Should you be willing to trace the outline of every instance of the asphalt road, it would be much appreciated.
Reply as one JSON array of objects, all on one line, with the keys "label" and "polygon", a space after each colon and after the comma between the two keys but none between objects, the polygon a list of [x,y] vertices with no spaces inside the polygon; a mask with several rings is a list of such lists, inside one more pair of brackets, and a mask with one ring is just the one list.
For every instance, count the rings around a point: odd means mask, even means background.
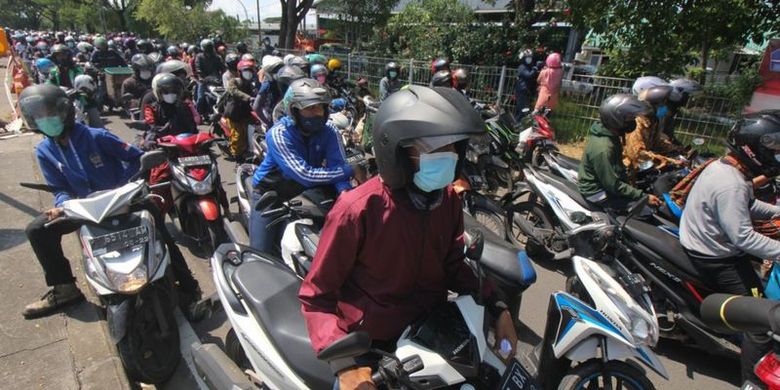
[{"label": "asphalt road", "polygon": [[[648,376],[658,389],[704,389],[709,390],[732,389],[739,386],[739,361],[711,355],[704,351],[682,345],[675,341],[661,340],[655,350],[670,376],[669,381],[648,370]],[[520,332],[521,345],[520,353],[529,353],[534,345],[539,343],[544,330],[548,300],[551,293],[564,288],[565,273],[569,271],[565,264],[536,263],[536,269],[538,276],[537,281],[524,295],[520,318],[527,327]],[[197,335],[203,343],[214,343],[224,348],[224,340],[229,328],[223,311],[217,310],[207,319],[192,325]],[[197,277],[206,296],[215,292],[207,259],[198,255],[197,250],[193,250],[183,238],[180,242],[188,262]],[[220,159],[219,168],[223,185],[227,192],[229,198],[236,196],[234,163]],[[182,364],[174,378],[164,386],[158,388],[171,389],[194,388],[194,381],[186,370],[186,365]],[[128,128],[123,120],[117,117],[108,117],[111,122],[106,127],[127,141],[132,141],[137,131]],[[235,204],[231,204],[232,211],[237,212]]]}]

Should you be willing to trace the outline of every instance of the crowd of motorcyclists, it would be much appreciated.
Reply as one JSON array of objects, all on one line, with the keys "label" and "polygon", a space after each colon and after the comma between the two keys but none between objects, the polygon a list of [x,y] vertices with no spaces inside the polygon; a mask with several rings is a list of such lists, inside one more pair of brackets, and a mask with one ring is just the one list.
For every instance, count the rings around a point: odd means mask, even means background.
[{"label": "crowd of motorcyclists", "polygon": [[[247,227],[252,248],[270,254],[279,243],[281,226],[271,227],[272,219],[262,214],[270,192],[275,206],[292,199],[308,188],[332,185],[337,197],[322,229],[316,256],[299,294],[313,347],[319,351],[355,329],[368,331],[376,345],[390,346],[407,324],[447,298],[447,291],[476,291],[474,274],[463,263],[463,215],[461,202],[450,184],[456,179],[470,138],[486,131],[480,110],[491,109],[469,97],[469,74],[440,57],[432,62],[430,87],[403,86],[399,63],[387,62],[378,89],[379,108],[371,127],[378,175],[367,179],[363,160],[347,160],[340,130],[329,119],[335,98],[345,98],[343,90],[361,97],[373,95],[366,80],[348,81],[340,60],[311,51],[304,56],[282,56],[267,43],[258,61],[241,42],[231,48],[218,37],[206,38],[196,44],[171,44],[124,34],[100,36],[18,31],[11,35],[16,54],[30,63],[36,84],[23,91],[18,102],[28,127],[45,135],[35,152],[45,180],[55,191],[54,207],[31,222],[26,233],[52,290],[23,310],[26,318],[42,316],[83,299],[60,245],[61,237],[79,228],[76,224],[46,224],[62,215],[62,202],[119,186],[138,168],[138,158],[162,136],[198,132],[198,125],[216,120],[214,105],[228,128],[229,158],[239,163],[252,159],[247,130],[251,123],[263,129],[266,149],[252,178],[252,213]],[[707,166],[692,185],[680,224],[680,241],[699,271],[715,291],[740,295],[762,296],[762,283],[749,258],[780,260],[780,242],[755,231],[753,219],[780,219],[779,207],[756,199],[753,183],[780,174],[780,111],[771,111],[740,119],[728,135],[728,153]],[[651,207],[661,206],[664,200],[634,185],[641,163],[683,165],[678,156],[690,149],[674,137],[674,117],[701,88],[689,79],[638,78],[633,93],[608,96],[599,107],[599,120],[591,127],[579,168],[578,191],[594,208],[621,214],[646,196]],[[128,144],[98,125],[77,123],[67,90],[85,88],[95,91],[99,72],[89,70],[131,66],[133,74],[122,83],[123,106],[136,109],[150,129],[137,145]],[[529,107],[539,84],[536,111],[556,106],[562,77],[560,54],[551,53],[543,64],[534,64],[532,51],[521,52],[515,96],[518,109]],[[337,361],[332,365],[341,389],[371,388],[372,357]],[[188,316],[201,295],[198,286],[180,252],[172,257]],[[767,351],[768,343],[764,335],[746,334],[742,341],[742,376],[753,379],[752,365]],[[497,321],[497,340],[518,341],[510,316],[496,295],[487,293]],[[152,184],[167,181],[169,168],[162,165],[149,174]],[[211,103],[206,95],[210,84],[224,87],[224,97]],[[88,104],[104,111],[102,99],[92,97]],[[357,120],[365,119],[365,106],[357,103]]]}]

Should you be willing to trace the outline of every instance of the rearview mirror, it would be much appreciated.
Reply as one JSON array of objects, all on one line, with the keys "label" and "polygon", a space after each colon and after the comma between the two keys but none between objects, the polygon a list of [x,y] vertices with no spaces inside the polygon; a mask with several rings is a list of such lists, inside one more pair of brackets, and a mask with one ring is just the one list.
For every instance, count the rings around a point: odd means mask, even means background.
[{"label": "rearview mirror", "polygon": [[477,261],[481,259],[484,247],[484,235],[482,231],[478,229],[469,229],[466,233],[466,243],[465,253],[466,257],[472,260]]},{"label": "rearview mirror", "polygon": [[317,355],[318,359],[325,361],[331,361],[339,359],[356,357],[369,352],[371,345],[371,340],[369,334],[366,332],[353,332],[336,341],[324,349]]},{"label": "rearview mirror", "polygon": [[633,205],[628,209],[628,211],[627,220],[635,217],[640,214],[647,204],[649,199],[648,195],[646,195],[641,198]]},{"label": "rearview mirror", "polygon": [[167,157],[163,151],[159,150],[153,150],[155,151],[150,151],[143,154],[140,159],[141,171],[148,171],[157,166],[167,161]]}]

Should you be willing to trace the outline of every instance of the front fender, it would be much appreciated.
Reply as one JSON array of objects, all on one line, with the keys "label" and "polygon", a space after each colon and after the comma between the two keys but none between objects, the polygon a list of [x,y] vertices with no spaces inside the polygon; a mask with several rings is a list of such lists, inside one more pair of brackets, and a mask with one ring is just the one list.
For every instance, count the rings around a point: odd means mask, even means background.
[{"label": "front fender", "polygon": [[106,313],[109,336],[113,344],[119,343],[125,336],[127,329],[127,321],[134,297],[129,299],[123,299],[119,304],[108,304]]}]

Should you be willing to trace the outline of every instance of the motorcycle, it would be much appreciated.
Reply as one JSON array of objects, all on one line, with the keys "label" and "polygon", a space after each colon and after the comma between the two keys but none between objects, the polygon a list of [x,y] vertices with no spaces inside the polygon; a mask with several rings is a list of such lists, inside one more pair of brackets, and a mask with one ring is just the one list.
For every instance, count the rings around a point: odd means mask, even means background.
[{"label": "motorcycle", "polygon": [[203,99],[206,99],[202,106],[208,111],[201,113],[202,118],[213,122],[212,116],[208,112],[214,113],[215,108],[225,94],[226,90],[219,79],[212,77],[206,77],[200,85],[199,88],[205,88],[203,95]]},{"label": "motorcycle", "polygon": [[723,333],[730,334],[737,332],[754,332],[765,333],[771,337],[772,350],[757,362],[754,368],[754,372],[761,382],[760,385],[749,380],[745,381],[741,387],[742,390],[755,390],[764,389],[775,390],[780,389],[780,363],[778,337],[778,331],[780,327],[780,320],[776,314],[779,303],[773,300],[724,294],[712,294],[703,300],[700,311],[702,319],[707,325]]},{"label": "motorcycle", "polygon": [[486,133],[472,138],[470,148],[474,152],[483,175],[489,191],[494,192],[503,186],[508,192],[513,192],[515,182],[520,178],[517,174],[521,171],[520,157],[516,150],[516,141],[517,137],[516,124],[510,114],[502,110],[498,111],[486,107],[480,112],[485,119]]},{"label": "motorcycle", "polygon": [[157,139],[157,146],[163,150],[168,158],[168,164],[172,176],[171,189],[173,204],[170,210],[177,217],[182,232],[197,243],[209,255],[226,239],[222,225],[222,215],[229,210],[226,195],[222,187],[215,154],[211,152],[211,146],[217,139],[206,133],[185,134],[164,136]]},{"label": "motorcycle", "polygon": [[[83,223],[78,233],[83,252],[83,267],[88,285],[93,289],[106,309],[106,318],[111,341],[116,344],[120,359],[130,379],[146,383],[162,383],[172,376],[181,358],[178,326],[174,317],[174,310],[178,304],[173,275],[169,268],[170,258],[160,230],[165,228],[156,206],[150,204],[150,189],[169,185],[165,182],[149,187],[138,172],[128,184],[113,190],[95,192],[86,198],[65,201],[62,205],[64,216],[51,221],[48,225],[70,220]],[[162,152],[151,152],[141,156],[141,172],[145,173],[166,160]]]},{"label": "motorcycle", "polygon": [[[547,107],[525,116],[522,123],[526,127],[519,135],[516,151],[524,163],[540,169],[547,169],[551,172],[561,176],[570,181],[577,183],[579,161],[561,154],[555,142],[555,131],[548,118],[550,111]],[[531,111],[526,108],[525,112]]]}]

